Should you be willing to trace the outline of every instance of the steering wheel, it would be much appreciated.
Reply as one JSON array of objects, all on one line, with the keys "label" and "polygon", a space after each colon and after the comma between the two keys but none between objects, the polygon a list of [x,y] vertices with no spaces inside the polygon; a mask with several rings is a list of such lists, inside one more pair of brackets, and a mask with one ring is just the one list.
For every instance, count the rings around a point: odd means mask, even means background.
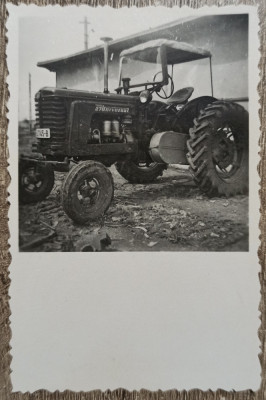
[{"label": "steering wheel", "polygon": [[[158,92],[156,92],[159,97],[163,99],[167,99],[171,97],[174,91],[174,83],[172,77],[168,74],[167,73],[168,80],[171,82],[167,82],[169,83],[163,87],[162,86]],[[154,75],[153,80],[155,82],[158,75],[163,73],[162,72],[161,70]],[[168,96],[165,90],[165,87],[169,88],[170,85],[170,93]],[[160,92],[160,91],[162,91],[161,95]]]}]

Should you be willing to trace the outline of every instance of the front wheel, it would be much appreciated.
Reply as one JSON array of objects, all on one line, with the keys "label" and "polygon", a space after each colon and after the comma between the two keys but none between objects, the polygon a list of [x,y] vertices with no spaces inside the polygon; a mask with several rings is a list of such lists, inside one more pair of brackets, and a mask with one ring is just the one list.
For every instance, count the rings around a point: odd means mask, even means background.
[{"label": "front wheel", "polygon": [[26,204],[31,203],[35,203],[44,200],[50,193],[54,185],[54,171],[51,165],[38,162],[30,161],[21,159],[19,163],[19,198],[20,202]]},{"label": "front wheel", "polygon": [[197,185],[209,196],[217,196],[221,195],[230,196],[238,194],[246,193],[248,189],[248,136],[249,130],[248,113],[244,108],[237,104],[224,101],[218,101],[209,105],[203,110],[198,118],[194,120],[194,127],[190,129],[190,137],[187,143],[188,151],[188,160],[192,174]]},{"label": "front wheel", "polygon": [[167,167],[165,164],[160,164],[153,162],[149,163],[145,162],[139,162],[132,160],[125,160],[127,161],[117,162],[116,164],[116,168],[120,175],[124,178],[131,183],[149,183],[154,181],[158,177],[162,175],[164,171]]},{"label": "front wheel", "polygon": [[114,188],[112,176],[109,170],[104,165],[99,162],[93,161],[84,161],[72,168],[68,174],[63,185],[62,196],[62,201],[64,210],[71,219],[77,223],[84,224],[103,215],[108,208],[113,198]]}]

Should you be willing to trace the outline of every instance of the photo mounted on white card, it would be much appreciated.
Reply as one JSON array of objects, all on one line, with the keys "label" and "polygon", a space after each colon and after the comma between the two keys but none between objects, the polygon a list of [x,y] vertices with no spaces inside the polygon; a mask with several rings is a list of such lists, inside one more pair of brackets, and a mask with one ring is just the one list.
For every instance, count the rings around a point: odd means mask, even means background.
[{"label": "photo mounted on white card", "polygon": [[258,277],[259,209],[258,143],[260,134],[258,113],[259,49],[257,8],[248,6],[204,7],[199,9],[168,7],[119,8],[79,6],[15,6],[9,4],[7,60],[9,72],[9,142],[11,183],[10,188],[11,273],[12,383],[16,391],[34,391],[39,389],[84,391],[123,388],[130,390],[209,389],[257,390],[260,384],[259,345],[258,335],[260,290]]},{"label": "photo mounted on white card", "polygon": [[[47,11],[36,17],[24,16],[19,22],[19,207],[19,245],[21,251],[236,251],[249,251],[248,211],[249,161],[249,130],[248,43],[249,13],[219,13],[201,12],[172,13],[169,9],[119,10],[95,8],[87,12],[74,9],[70,16],[66,10]],[[121,19],[125,22],[121,30]]]}]

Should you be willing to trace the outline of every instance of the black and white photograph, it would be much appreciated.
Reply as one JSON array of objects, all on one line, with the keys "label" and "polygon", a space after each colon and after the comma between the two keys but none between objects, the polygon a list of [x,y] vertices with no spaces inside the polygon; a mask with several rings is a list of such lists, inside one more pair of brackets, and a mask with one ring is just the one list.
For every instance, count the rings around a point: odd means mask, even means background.
[{"label": "black and white photograph", "polygon": [[122,10],[102,10],[101,18],[96,18],[95,11],[69,14],[62,12],[62,18],[44,17],[26,17],[19,20],[19,244],[21,252],[167,251],[247,252],[249,248],[249,132],[248,47],[249,17],[248,13],[211,15],[211,13],[182,17],[165,9],[163,15],[143,9],[142,19]]},{"label": "black and white photograph", "polygon": [[[66,397],[84,398],[90,396],[109,398],[109,393],[120,388],[123,397],[149,398],[141,389],[154,392],[150,398],[185,398],[187,392],[195,388],[213,393],[219,388],[230,391],[257,390],[261,378],[259,357],[260,295],[258,250],[259,246],[259,176],[258,172],[260,127],[259,118],[259,21],[255,7],[244,6],[189,8],[155,6],[141,7],[38,6],[32,5],[8,5],[7,36],[7,55],[9,100],[7,106],[10,186],[9,191],[10,264],[11,350],[11,379],[14,392],[30,393],[41,390],[52,391],[55,398],[68,389]],[[220,400],[225,400],[226,396],[213,394]]]}]

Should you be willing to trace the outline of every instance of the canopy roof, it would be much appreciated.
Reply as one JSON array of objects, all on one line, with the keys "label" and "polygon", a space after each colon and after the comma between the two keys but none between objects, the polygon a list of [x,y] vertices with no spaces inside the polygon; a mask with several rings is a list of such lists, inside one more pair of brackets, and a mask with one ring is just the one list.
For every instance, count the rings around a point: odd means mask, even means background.
[{"label": "canopy roof", "polygon": [[146,62],[155,63],[157,62],[158,48],[163,46],[166,48],[167,60],[167,64],[174,64],[183,63],[200,59],[204,58],[211,57],[211,53],[208,51],[191,45],[187,43],[164,39],[156,39],[135,46],[129,49],[125,50],[121,52],[120,57],[124,57],[125,56],[135,60],[138,60]]}]

